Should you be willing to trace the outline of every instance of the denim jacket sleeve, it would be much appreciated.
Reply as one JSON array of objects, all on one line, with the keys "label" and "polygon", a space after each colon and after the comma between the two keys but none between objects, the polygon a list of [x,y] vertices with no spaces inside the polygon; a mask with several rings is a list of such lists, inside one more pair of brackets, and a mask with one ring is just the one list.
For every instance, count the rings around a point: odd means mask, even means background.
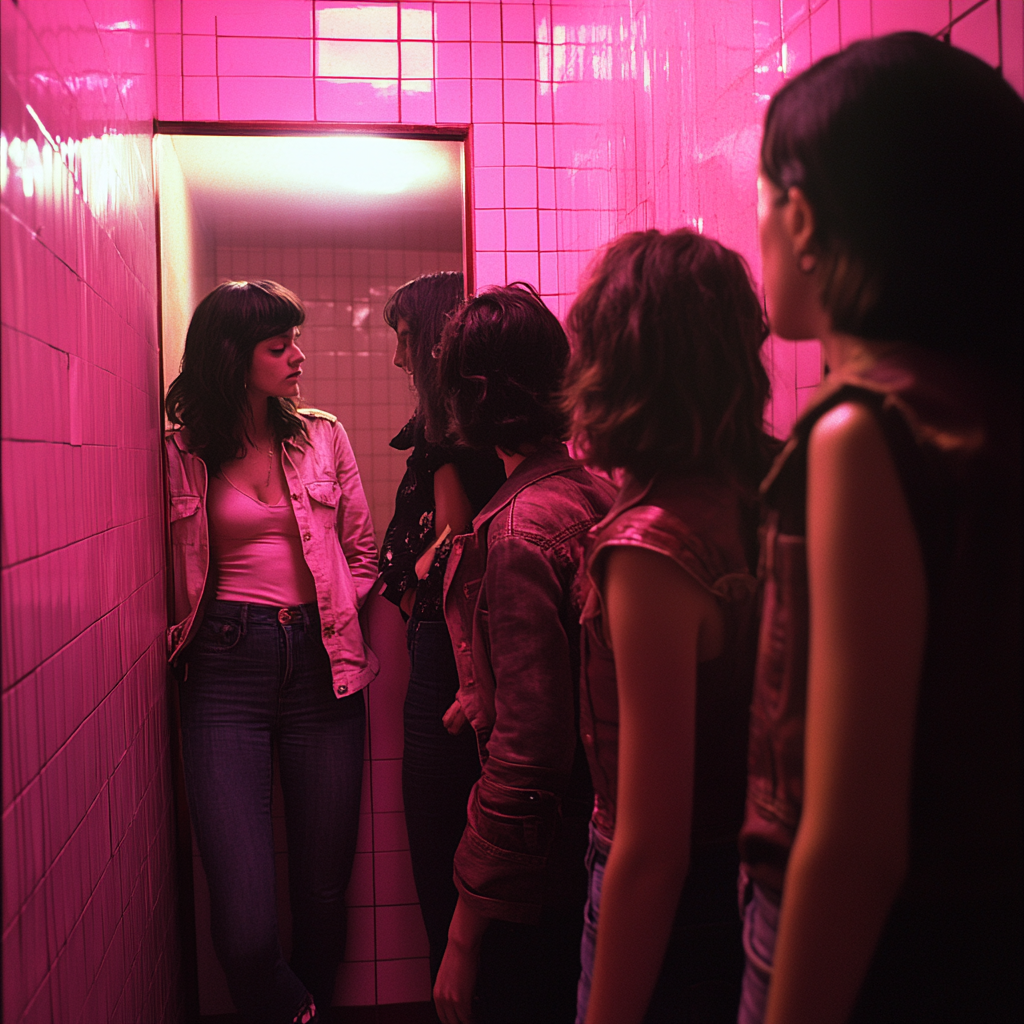
[{"label": "denim jacket sleeve", "polygon": [[569,783],[576,744],[574,671],[567,625],[575,567],[559,548],[540,544],[530,537],[500,531],[489,540],[485,575],[476,606],[474,634],[486,639],[494,691],[493,725],[488,736],[482,774],[469,799],[467,826],[455,857],[455,880],[461,896],[485,916],[526,923],[536,921],[545,897],[549,853],[560,820],[561,800]]}]

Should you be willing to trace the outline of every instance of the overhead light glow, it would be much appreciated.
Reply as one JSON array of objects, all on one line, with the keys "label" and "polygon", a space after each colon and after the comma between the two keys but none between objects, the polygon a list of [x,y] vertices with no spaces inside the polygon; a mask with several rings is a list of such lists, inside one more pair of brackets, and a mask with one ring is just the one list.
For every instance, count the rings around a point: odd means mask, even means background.
[{"label": "overhead light glow", "polygon": [[288,197],[304,201],[338,194],[393,195],[414,189],[431,188],[447,184],[452,175],[451,158],[442,147],[429,141],[354,135],[267,138],[245,137],[191,137],[180,141],[180,153],[185,159],[186,172],[194,165],[197,180],[211,193],[236,194],[239,190]]},{"label": "overhead light glow", "polygon": [[444,173],[445,167],[434,149],[415,140],[400,140],[405,143],[397,152],[394,139],[352,136],[329,140],[332,144],[314,149],[315,160],[322,165],[313,171],[319,175],[337,175],[339,184],[354,192],[384,194],[400,193],[414,185],[426,184]]}]

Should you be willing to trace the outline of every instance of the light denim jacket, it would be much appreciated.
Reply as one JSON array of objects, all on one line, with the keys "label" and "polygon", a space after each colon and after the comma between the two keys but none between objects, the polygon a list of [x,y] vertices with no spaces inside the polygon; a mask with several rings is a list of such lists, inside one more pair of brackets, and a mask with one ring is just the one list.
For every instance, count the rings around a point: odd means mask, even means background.
[{"label": "light denim jacket", "polygon": [[[310,440],[287,440],[282,444],[283,467],[302,542],[303,554],[315,581],[323,641],[331,662],[335,696],[344,697],[365,687],[378,673],[378,659],[365,643],[357,614],[377,576],[377,555],[370,515],[353,452],[345,431],[335,417],[319,410],[302,409]],[[207,468],[201,459],[188,451],[181,429],[169,431],[165,439],[170,506],[171,551],[174,588],[174,624],[168,631],[168,661],[175,663],[200,626],[204,602],[212,596],[209,531],[206,508]]]}]

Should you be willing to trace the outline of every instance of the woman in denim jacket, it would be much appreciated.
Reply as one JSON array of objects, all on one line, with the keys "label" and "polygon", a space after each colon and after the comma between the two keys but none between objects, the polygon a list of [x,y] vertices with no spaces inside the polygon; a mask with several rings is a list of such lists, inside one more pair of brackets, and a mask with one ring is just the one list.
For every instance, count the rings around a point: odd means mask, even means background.
[{"label": "woman in denim jacket", "polygon": [[[329,1006],[345,940],[345,894],[354,855],[360,796],[365,711],[362,690],[375,676],[378,662],[363,642],[357,614],[376,577],[376,554],[369,514],[352,451],[343,428],[331,414],[295,407],[304,356],[296,343],[305,310],[296,295],[272,281],[222,283],[199,304],[189,326],[181,372],[169,389],[165,407],[173,428],[166,439],[176,621],[169,631],[169,659],[179,669],[183,760],[191,816],[210,890],[213,941],[237,1009],[246,1021],[273,1023],[316,1020],[316,1005]],[[276,744],[285,799],[293,932],[292,963],[285,963],[278,938],[271,815],[272,746]]]},{"label": "woman in denim jacket", "polygon": [[445,717],[451,730],[473,727],[483,771],[470,796],[467,825],[455,856],[454,873],[459,895],[434,993],[438,1013],[445,1024],[510,1022],[573,1021],[585,884],[583,860],[592,795],[585,757],[578,735],[579,587],[585,536],[611,505],[613,488],[570,457],[562,441],[567,421],[558,397],[570,350],[563,329],[530,287],[493,288],[469,301],[444,330],[440,373],[458,435],[471,447],[497,449],[509,478],[473,520],[472,532],[456,538],[445,581],[445,610],[459,673],[458,699]]}]

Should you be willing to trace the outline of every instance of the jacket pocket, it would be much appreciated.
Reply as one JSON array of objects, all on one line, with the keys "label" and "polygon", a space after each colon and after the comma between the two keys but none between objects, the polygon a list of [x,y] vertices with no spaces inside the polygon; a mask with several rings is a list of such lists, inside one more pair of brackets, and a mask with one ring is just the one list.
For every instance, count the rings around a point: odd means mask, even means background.
[{"label": "jacket pocket", "polygon": [[189,494],[171,497],[170,520],[173,523],[193,515],[199,510],[201,503],[200,496]]},{"label": "jacket pocket", "polygon": [[309,497],[309,504],[311,521],[317,529],[324,530],[330,532],[335,529],[338,521],[342,490],[336,480],[316,480],[306,483],[306,490]]},{"label": "jacket pocket", "polygon": [[341,498],[341,488],[336,480],[319,480],[306,483],[306,489],[312,500],[321,505],[337,509]]},{"label": "jacket pocket", "polygon": [[[198,547],[203,533],[204,517],[197,514],[202,506],[202,499],[198,496],[190,493],[171,497],[170,516],[172,543],[177,556],[184,557],[184,550]],[[187,570],[184,564],[179,564],[176,556],[174,568],[176,580],[185,580]]]}]

